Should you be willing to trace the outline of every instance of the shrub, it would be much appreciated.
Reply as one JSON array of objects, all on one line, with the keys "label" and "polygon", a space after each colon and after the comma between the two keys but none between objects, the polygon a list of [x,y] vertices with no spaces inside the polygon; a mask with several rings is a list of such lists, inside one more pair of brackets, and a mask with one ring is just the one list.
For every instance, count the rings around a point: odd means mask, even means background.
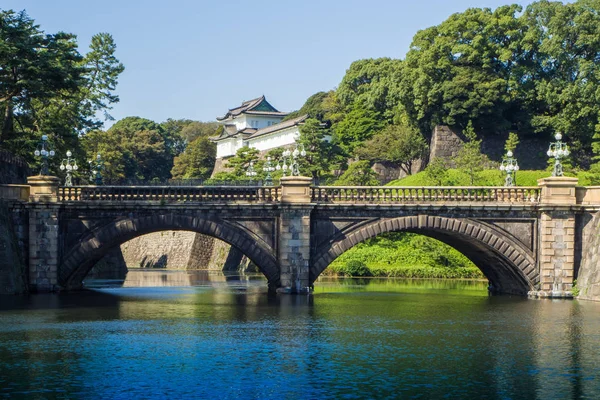
[{"label": "shrub", "polygon": [[345,275],[356,277],[372,276],[370,269],[366,265],[366,264],[360,261],[356,260],[349,260],[345,265],[342,271]]}]

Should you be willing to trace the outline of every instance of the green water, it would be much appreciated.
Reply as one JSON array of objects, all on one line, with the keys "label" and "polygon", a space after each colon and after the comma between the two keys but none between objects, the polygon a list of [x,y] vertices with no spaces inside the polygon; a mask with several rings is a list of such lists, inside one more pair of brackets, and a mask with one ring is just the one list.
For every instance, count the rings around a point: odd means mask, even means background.
[{"label": "green water", "polygon": [[276,399],[367,398],[446,398],[535,399],[600,398],[600,304],[592,302],[537,300],[506,296],[489,297],[485,281],[325,280],[317,282],[313,296],[267,296],[265,281],[258,277],[225,277],[219,274],[191,274],[156,271],[138,271],[129,274],[125,284],[112,282],[87,282],[100,287],[83,293],[1,298],[0,309],[0,398],[272,398]]}]

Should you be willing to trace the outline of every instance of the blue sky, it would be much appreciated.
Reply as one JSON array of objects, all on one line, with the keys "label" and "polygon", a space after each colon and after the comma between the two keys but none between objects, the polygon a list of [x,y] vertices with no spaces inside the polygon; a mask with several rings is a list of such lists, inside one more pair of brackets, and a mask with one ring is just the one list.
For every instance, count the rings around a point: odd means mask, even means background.
[{"label": "blue sky", "polygon": [[[86,51],[93,33],[111,32],[117,44],[117,56],[127,69],[121,76],[117,92],[121,100],[110,113],[117,119],[134,115],[160,122],[170,118],[186,118],[210,122],[241,102],[264,94],[275,107],[282,111],[298,109],[311,94],[336,88],[353,60],[381,57],[404,58],[413,36],[417,31],[440,23],[453,13],[472,7],[494,8],[509,3],[501,0],[425,0],[415,1],[387,0],[304,0],[291,2],[283,0],[224,1],[186,0],[105,0],[98,2],[87,0],[2,0],[2,9],[24,10],[48,33],[66,31],[77,35],[82,54]],[[532,1],[518,3],[525,6]]]}]

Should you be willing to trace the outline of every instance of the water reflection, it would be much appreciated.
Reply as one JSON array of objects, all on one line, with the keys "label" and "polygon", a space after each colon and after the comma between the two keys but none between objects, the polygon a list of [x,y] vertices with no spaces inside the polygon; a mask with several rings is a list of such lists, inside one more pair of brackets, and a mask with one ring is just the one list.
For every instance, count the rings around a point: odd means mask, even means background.
[{"label": "water reflection", "polygon": [[233,279],[208,275],[206,280],[191,278],[198,286],[175,287],[170,284],[185,278],[168,275],[166,281],[154,275],[136,282],[167,282],[163,287],[120,286],[95,289],[84,293],[19,297],[0,300],[0,397],[57,398],[181,398],[373,398],[485,398],[498,399],[599,398],[600,385],[596,370],[600,344],[600,304],[571,301],[533,300],[507,296],[488,296],[483,282],[472,282],[356,280],[321,280],[312,296],[267,296],[265,280],[243,277]]}]

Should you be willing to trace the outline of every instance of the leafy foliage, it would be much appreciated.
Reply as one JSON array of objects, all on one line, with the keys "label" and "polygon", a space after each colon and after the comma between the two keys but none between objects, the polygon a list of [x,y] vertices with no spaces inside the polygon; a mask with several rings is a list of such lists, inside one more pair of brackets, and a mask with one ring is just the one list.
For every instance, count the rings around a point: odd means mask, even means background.
[{"label": "leafy foliage", "polygon": [[404,125],[388,125],[380,132],[376,134],[355,151],[360,158],[365,158],[373,162],[377,162],[386,161],[398,165],[409,176],[412,172],[413,163],[424,155],[427,149],[427,143],[421,134],[416,130]]},{"label": "leafy foliage", "polygon": [[173,158],[165,140],[163,128],[159,124],[147,119],[136,117],[128,117],[116,122],[107,132],[97,131],[91,132],[82,139],[89,158],[94,158],[96,153],[100,153],[105,163],[105,170],[104,175],[106,183],[118,183],[130,180],[139,181],[157,180],[164,181],[170,177],[170,171],[173,165]]},{"label": "leafy foliage", "polygon": [[505,144],[505,150],[506,152],[510,151],[514,153],[514,152],[516,148],[519,143],[519,139],[517,134],[513,132],[510,132]]},{"label": "leafy foliage", "polygon": [[[340,152],[338,148],[328,140],[329,136],[329,130],[322,126],[318,120],[313,118],[308,118],[300,128],[300,136],[297,142],[306,150],[306,156],[300,159],[300,167],[303,174],[310,174],[314,179],[318,181],[323,173],[331,170],[336,161],[339,163],[338,156]],[[278,156],[273,159],[278,159]]]},{"label": "leafy foliage", "polygon": [[424,173],[428,181],[433,182],[432,185],[440,186],[445,185],[448,180],[448,168],[446,162],[443,158],[436,158],[428,164],[424,171]]},{"label": "leafy foliage", "polygon": [[379,185],[379,182],[374,171],[371,168],[370,162],[366,160],[363,160],[352,163],[349,167],[340,177],[335,183],[335,185],[342,186],[374,186]]},{"label": "leafy foliage", "polygon": [[190,142],[183,153],[174,159],[174,165],[171,173],[173,178],[178,179],[200,178],[205,179],[209,178],[213,170],[216,157],[216,145],[205,136],[200,136]]},{"label": "leafy foliage", "polygon": [[120,99],[114,93],[120,73],[125,69],[115,56],[116,46],[110,34],[100,33],[92,37],[89,52],[83,57],[78,51],[75,36],[67,33],[45,34],[24,11],[18,12],[0,10],[0,110],[2,114],[0,137],[0,146],[30,159],[32,150],[42,134],[49,134],[53,140],[57,153],[61,154],[67,149],[78,151],[77,135],[98,128],[103,124],[97,115],[104,114],[104,119],[111,119],[108,110]]},{"label": "leafy foliage", "polygon": [[379,120],[377,113],[358,106],[345,115],[344,119],[335,125],[334,130],[334,142],[348,155],[353,155],[356,147],[372,137],[374,133],[382,129],[385,124]]},{"label": "leafy foliage", "polygon": [[352,109],[357,103],[391,123],[394,114],[394,110],[398,106],[400,98],[400,84],[403,64],[401,60],[385,58],[365,59],[356,61],[351,64],[336,92],[342,105],[348,109]]},{"label": "leafy foliage", "polygon": [[235,177],[235,179],[246,179],[246,173],[251,163],[253,163],[255,171],[259,174],[263,173],[262,172],[262,167],[258,161],[259,159],[259,152],[257,149],[246,146],[237,150],[236,155],[232,157],[227,160],[227,167],[232,168],[232,177]]},{"label": "leafy foliage", "polygon": [[374,276],[413,277],[428,278],[483,278],[482,272],[469,260],[456,250],[434,239],[417,234],[400,232],[390,232],[367,240],[354,246],[339,257],[327,268],[326,272],[357,276],[364,276],[357,273],[368,273]]},{"label": "leafy foliage", "polygon": [[454,160],[458,168],[466,172],[470,179],[470,185],[474,185],[478,175],[485,167],[489,162],[486,156],[482,154],[480,149],[481,145],[481,139],[478,140],[472,124],[469,120],[468,125],[464,132],[463,132],[467,140],[459,151]]}]

